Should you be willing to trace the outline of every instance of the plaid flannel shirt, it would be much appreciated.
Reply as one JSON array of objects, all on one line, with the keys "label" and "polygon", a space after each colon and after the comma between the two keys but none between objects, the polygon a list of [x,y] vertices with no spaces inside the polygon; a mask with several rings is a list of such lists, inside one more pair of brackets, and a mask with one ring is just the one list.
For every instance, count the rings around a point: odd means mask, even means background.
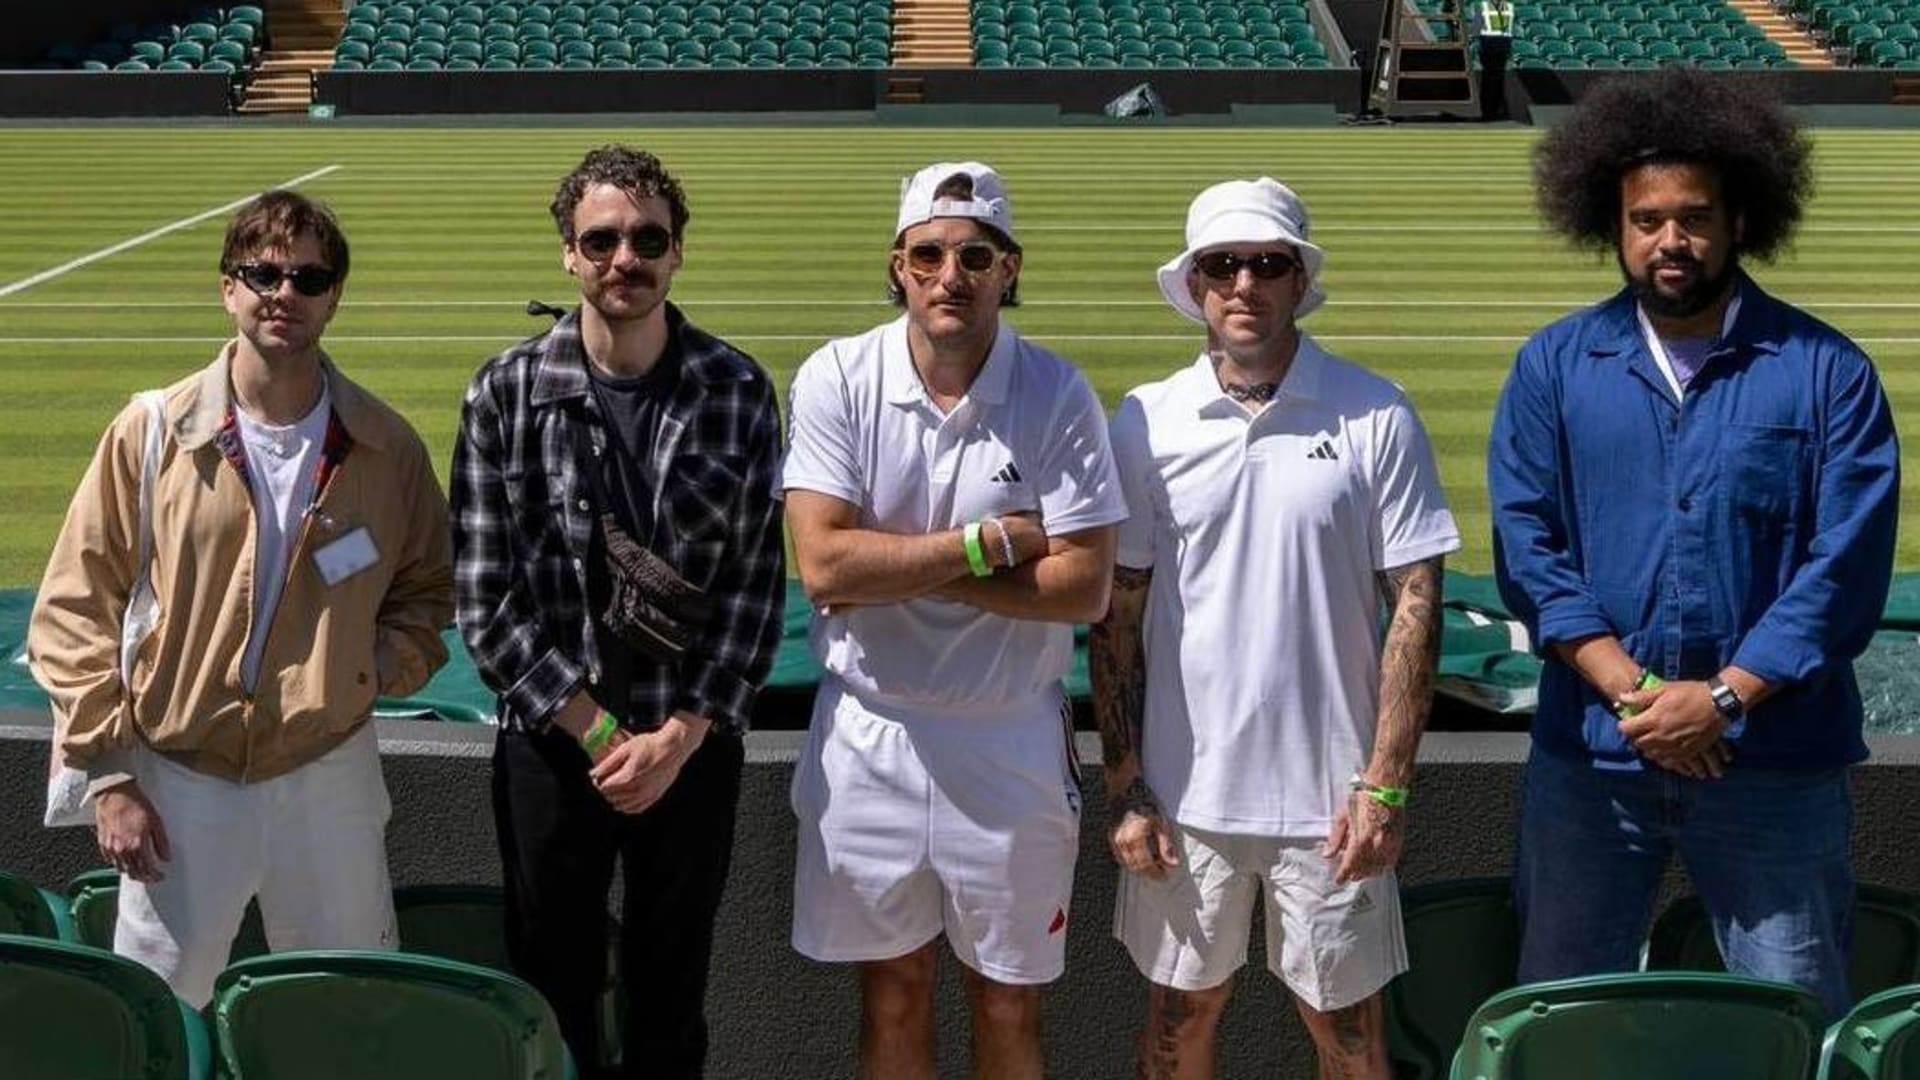
[{"label": "plaid flannel shirt", "polygon": [[[597,517],[575,462],[573,426],[586,422],[595,454],[605,453],[608,435],[593,397],[575,310],[552,328],[488,360],[468,385],[453,463],[451,495],[458,623],[479,673],[499,697],[499,722],[508,730],[539,730],[578,688],[599,684],[601,649],[628,647],[616,640],[599,640],[588,608],[586,562]],[[786,586],[777,482],[781,442],[776,398],[769,378],[750,357],[692,326],[670,303],[667,323],[683,354],[682,377],[663,413],[653,451],[657,474],[666,479],[653,494],[659,555],[713,599],[713,617],[677,667],[639,660],[624,712],[629,728],[652,729],[681,708],[704,717],[722,731],[743,732],[778,647]]]}]

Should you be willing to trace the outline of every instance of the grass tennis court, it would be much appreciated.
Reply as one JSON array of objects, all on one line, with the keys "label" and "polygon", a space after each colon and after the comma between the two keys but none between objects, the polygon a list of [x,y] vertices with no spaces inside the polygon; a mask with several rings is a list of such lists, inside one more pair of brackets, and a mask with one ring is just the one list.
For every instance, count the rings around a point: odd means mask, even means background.
[{"label": "grass tennis court", "polygon": [[[1613,262],[1574,254],[1540,231],[1532,206],[1528,130],[1364,129],[882,129],[846,126],[503,129],[102,127],[0,129],[0,494],[0,588],[34,585],[70,494],[103,424],[133,393],[201,367],[227,332],[214,273],[226,212],[192,220],[261,188],[317,173],[300,186],[335,206],[354,244],[354,269],[327,344],[342,366],[409,414],[446,470],[464,381],[486,355],[540,328],[522,312],[527,298],[571,301],[546,205],[556,181],[589,146],[618,139],[655,149],[684,182],[694,216],[674,297],[697,322],[757,355],[784,387],[795,365],[821,342],[888,319],[882,275],[900,177],[929,160],[980,157],[1007,176],[1027,257],[1014,324],[1079,363],[1110,405],[1129,387],[1189,361],[1201,337],[1159,301],[1152,270],[1178,250],[1187,200],[1214,180],[1268,173],[1297,188],[1315,215],[1315,239],[1328,249],[1328,305],[1304,324],[1332,348],[1394,378],[1409,390],[1430,429],[1467,546],[1452,565],[1479,573],[1490,569],[1482,458],[1491,407],[1515,347],[1533,327],[1617,287]],[[1920,402],[1920,131],[1819,133],[1819,191],[1795,252],[1757,277],[1861,340],[1877,361],[1901,420]],[[1920,533],[1901,535],[1900,568],[1920,570]]]}]

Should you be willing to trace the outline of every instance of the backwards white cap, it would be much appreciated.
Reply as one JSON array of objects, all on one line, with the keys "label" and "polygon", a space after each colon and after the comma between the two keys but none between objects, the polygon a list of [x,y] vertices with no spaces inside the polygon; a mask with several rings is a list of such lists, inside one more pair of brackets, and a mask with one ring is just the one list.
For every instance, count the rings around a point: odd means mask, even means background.
[{"label": "backwards white cap", "polygon": [[[1015,238],[1011,208],[1003,181],[992,168],[981,162],[942,162],[927,166],[902,182],[901,196],[895,239],[908,228],[937,217],[959,217],[976,219],[994,227],[1011,240]],[[935,191],[949,180],[962,175],[971,181],[973,196],[969,199],[935,198]]]}]

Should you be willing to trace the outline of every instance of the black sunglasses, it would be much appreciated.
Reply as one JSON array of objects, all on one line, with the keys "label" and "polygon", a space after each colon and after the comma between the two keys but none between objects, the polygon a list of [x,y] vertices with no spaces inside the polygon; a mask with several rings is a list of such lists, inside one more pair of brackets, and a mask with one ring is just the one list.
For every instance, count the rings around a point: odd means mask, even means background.
[{"label": "black sunglasses", "polygon": [[648,224],[626,232],[612,227],[596,227],[580,233],[575,240],[576,248],[589,259],[598,262],[613,257],[623,239],[635,255],[642,259],[650,260],[659,258],[668,252],[673,238],[668,229],[656,224]]},{"label": "black sunglasses", "polygon": [[981,274],[992,268],[1001,255],[999,248],[988,242],[975,240],[947,246],[930,240],[913,244],[906,249],[906,257],[909,268],[916,273],[930,275],[939,273],[944,268],[948,251],[956,253],[961,268],[971,274]]},{"label": "black sunglasses", "polygon": [[292,268],[283,268],[275,264],[263,262],[248,262],[233,268],[230,273],[257,294],[266,295],[277,291],[283,280],[291,282],[295,291],[304,296],[315,297],[324,295],[339,281],[339,274],[331,268],[315,265],[305,265]]},{"label": "black sunglasses", "polygon": [[1194,257],[1194,264],[1204,276],[1211,280],[1225,282],[1235,280],[1242,267],[1248,268],[1256,279],[1269,281],[1283,278],[1299,269],[1300,262],[1288,254],[1281,252],[1264,252],[1245,257],[1229,252],[1211,252]]}]

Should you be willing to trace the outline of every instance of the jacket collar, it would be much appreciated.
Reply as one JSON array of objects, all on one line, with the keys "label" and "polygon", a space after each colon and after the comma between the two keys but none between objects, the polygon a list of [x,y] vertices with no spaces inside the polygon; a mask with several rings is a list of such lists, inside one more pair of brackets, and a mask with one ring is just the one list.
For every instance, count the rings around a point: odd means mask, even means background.
[{"label": "jacket collar", "polygon": [[[237,344],[237,340],[226,343],[188,389],[183,411],[175,420],[175,437],[184,450],[193,451],[213,441],[234,409],[230,370],[232,356]],[[338,370],[328,355],[322,352],[321,361],[333,415],[337,417],[354,443],[367,445],[377,451],[388,444],[388,432],[370,396]]]},{"label": "jacket collar", "polygon": [[[579,308],[574,308],[558,321],[538,342],[529,402],[537,408],[565,400],[585,398],[590,392],[590,378],[580,332]],[[702,385],[749,379],[752,373],[748,366],[734,362],[732,352],[689,322],[677,306],[664,301],[669,340],[679,351],[683,378]]]},{"label": "jacket collar", "polygon": [[[1735,270],[1735,288],[1739,291],[1740,305],[1733,325],[1715,352],[1745,353],[1750,351],[1779,353],[1788,333],[1787,305],[1765,292],[1742,270]],[[1644,342],[1636,313],[1637,301],[1631,287],[1623,287],[1620,292],[1594,309],[1594,316],[1605,330],[1596,334],[1588,350],[1593,355],[1645,353]]]}]

